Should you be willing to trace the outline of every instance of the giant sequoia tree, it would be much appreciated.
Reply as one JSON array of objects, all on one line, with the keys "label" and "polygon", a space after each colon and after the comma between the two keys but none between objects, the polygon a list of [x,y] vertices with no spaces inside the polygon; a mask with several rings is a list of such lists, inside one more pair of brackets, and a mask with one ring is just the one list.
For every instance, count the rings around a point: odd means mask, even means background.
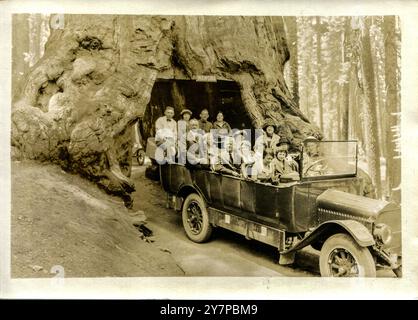
[{"label": "giant sequoia tree", "polygon": [[81,15],[65,15],[58,24],[59,28],[52,30],[45,48],[45,54],[27,74],[12,112],[12,147],[13,157],[35,159],[59,163],[64,168],[75,171],[93,180],[110,192],[127,195],[135,188],[129,178],[132,125],[137,121],[144,121],[153,86],[160,73],[176,69],[193,79],[198,75],[212,75],[235,81],[239,86],[244,107],[254,127],[259,127],[268,116],[281,125],[281,131],[291,143],[295,144],[308,135],[320,136],[319,130],[306,119],[292,99],[284,80],[283,67],[289,56],[281,18],[263,17],[151,16]]}]

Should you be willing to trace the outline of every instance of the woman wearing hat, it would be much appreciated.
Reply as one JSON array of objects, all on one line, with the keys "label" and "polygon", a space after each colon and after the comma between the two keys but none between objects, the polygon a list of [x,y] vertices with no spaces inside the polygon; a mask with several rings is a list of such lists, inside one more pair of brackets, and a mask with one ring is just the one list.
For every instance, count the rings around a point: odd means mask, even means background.
[{"label": "woman wearing hat", "polygon": [[192,111],[188,109],[183,109],[180,114],[181,118],[178,122],[178,132],[182,131],[180,130],[187,131],[189,130],[189,122],[192,115]]},{"label": "woman wearing hat", "polygon": [[189,127],[189,122],[192,114],[191,110],[187,109],[183,109],[180,114],[181,118],[177,123],[177,129],[179,142],[178,145],[179,151],[178,149],[179,161],[180,163],[185,164],[186,160],[186,142],[187,134],[190,128]]},{"label": "woman wearing hat", "polygon": [[286,175],[299,172],[298,171],[298,164],[291,157],[287,157],[288,155],[288,148],[287,144],[283,144],[276,148],[276,158],[272,161],[274,169],[274,181],[278,181],[281,176]]},{"label": "woman wearing hat", "polygon": [[247,167],[247,170],[243,173],[244,177],[253,180],[260,182],[267,183],[272,183],[274,176],[274,167],[273,163],[274,159],[274,154],[270,149],[266,149],[263,154],[262,161],[260,158],[256,158],[253,165]]},{"label": "woman wearing hat", "polygon": [[278,128],[277,127],[273,120],[269,118],[265,122],[263,126],[263,134],[259,136],[256,140],[255,145],[255,151],[260,154],[263,154],[263,150],[267,149],[271,149],[275,153],[280,141],[280,137],[277,133]]}]

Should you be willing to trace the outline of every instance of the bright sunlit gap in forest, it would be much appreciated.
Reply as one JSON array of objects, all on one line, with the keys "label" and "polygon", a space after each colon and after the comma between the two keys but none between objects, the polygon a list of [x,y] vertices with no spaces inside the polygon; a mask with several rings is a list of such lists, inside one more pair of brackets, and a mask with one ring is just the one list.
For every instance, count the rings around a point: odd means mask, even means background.
[{"label": "bright sunlit gap in forest", "polygon": [[400,57],[401,35],[399,19],[394,16],[370,16],[366,17],[284,17],[290,56],[285,68],[286,81],[295,101],[299,104],[301,110],[309,119],[320,127],[326,140],[341,140],[354,139],[359,141],[359,167],[369,173],[375,185],[378,197],[400,202],[401,163],[400,142],[400,120],[401,116],[400,97]]}]

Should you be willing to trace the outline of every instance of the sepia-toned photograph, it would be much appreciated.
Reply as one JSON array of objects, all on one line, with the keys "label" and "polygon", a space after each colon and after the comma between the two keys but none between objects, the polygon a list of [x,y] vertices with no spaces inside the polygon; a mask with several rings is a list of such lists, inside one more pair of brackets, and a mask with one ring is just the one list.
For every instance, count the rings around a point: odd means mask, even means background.
[{"label": "sepia-toned photograph", "polygon": [[417,92],[418,70],[417,1],[388,1],[394,6],[380,6],[373,1],[346,1],[333,7],[325,0],[314,6],[310,1],[274,3],[241,0],[209,1],[205,4],[186,0],[158,3],[129,1],[83,4],[75,0],[61,2],[12,0],[0,4],[0,72],[1,76],[0,157],[0,297],[13,298],[245,299],[378,299],[418,297],[417,275],[418,222],[416,197],[418,134]]},{"label": "sepia-toned photograph", "polygon": [[12,16],[11,211],[11,278],[38,278],[61,273],[68,277],[219,276],[328,277],[402,277],[401,208],[400,92],[401,30],[398,16],[200,16],[51,14],[21,13]]}]

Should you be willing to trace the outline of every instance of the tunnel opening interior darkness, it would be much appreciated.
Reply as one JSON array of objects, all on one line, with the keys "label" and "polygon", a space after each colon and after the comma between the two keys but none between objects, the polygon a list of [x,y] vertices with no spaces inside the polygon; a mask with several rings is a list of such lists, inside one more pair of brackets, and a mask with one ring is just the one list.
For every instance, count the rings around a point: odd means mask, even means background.
[{"label": "tunnel opening interior darkness", "polygon": [[199,119],[200,112],[204,109],[209,110],[209,122],[215,122],[218,111],[222,111],[224,115],[224,121],[228,122],[232,129],[253,129],[250,118],[245,110],[241,97],[240,89],[237,83],[233,81],[219,80],[215,82],[200,82],[192,80],[157,79],[152,90],[150,101],[146,109],[143,120],[140,125],[140,133],[143,138],[155,136],[155,121],[164,114],[164,110],[166,106],[172,106],[175,111],[175,115],[174,119],[177,121],[181,119],[180,112],[186,108],[191,110],[193,114],[191,118]]}]

